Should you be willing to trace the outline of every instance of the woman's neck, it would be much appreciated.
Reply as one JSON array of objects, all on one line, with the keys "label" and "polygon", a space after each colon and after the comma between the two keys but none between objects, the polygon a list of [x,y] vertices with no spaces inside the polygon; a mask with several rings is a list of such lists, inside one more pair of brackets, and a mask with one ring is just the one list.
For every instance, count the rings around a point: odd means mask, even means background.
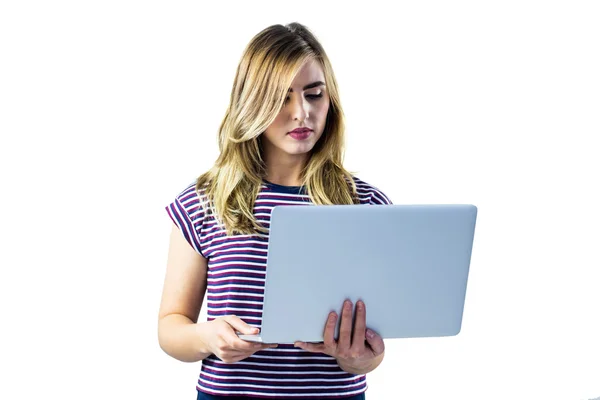
[{"label": "woman's neck", "polygon": [[272,183],[284,186],[302,186],[301,178],[301,174],[305,161],[304,159],[297,158],[293,160],[290,159],[286,160],[279,160],[270,162],[266,161],[267,171],[266,180]]}]

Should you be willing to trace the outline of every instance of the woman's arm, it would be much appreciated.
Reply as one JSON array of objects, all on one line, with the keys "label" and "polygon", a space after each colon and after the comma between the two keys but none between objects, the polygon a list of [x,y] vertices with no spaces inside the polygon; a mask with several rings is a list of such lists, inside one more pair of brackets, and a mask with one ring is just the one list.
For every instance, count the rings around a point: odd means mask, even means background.
[{"label": "woman's arm", "polygon": [[167,267],[159,313],[158,330],[158,338],[160,347],[169,355],[181,361],[188,362],[194,362],[202,360],[211,354],[202,338],[207,323],[196,324],[206,289],[207,265],[207,259],[198,254],[186,241],[177,226],[173,223],[170,239]]},{"label": "woman's arm", "polygon": [[181,234],[178,227],[174,225],[171,234],[167,268],[159,314],[158,335],[160,347],[169,355],[183,362],[197,362],[213,354],[225,362],[235,362],[246,358],[258,351],[274,347],[278,345],[247,342],[239,338],[236,333],[251,334],[257,333],[251,326],[235,315],[226,315],[207,322],[197,323],[198,316],[207,287],[207,277],[208,261],[194,250]]}]

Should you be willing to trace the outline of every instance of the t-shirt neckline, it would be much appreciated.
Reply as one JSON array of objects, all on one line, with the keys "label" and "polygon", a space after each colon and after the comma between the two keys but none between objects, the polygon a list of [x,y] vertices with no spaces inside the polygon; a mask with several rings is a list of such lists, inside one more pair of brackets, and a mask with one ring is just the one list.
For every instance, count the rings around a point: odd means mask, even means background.
[{"label": "t-shirt neckline", "polygon": [[266,186],[274,190],[281,191],[287,193],[294,193],[296,194],[300,192],[304,192],[305,190],[305,186],[288,186],[276,184],[269,181],[263,178],[263,181]]}]

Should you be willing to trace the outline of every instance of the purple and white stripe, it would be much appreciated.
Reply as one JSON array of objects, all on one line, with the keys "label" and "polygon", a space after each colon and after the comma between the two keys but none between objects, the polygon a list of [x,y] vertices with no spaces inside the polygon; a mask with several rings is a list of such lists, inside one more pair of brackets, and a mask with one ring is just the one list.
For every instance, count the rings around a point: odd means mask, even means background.
[{"label": "purple and white stripe", "polygon": [[[199,254],[208,259],[207,288],[207,321],[232,313],[251,325],[261,327],[266,269],[268,234],[227,236],[212,216],[205,213],[206,204],[202,202],[195,191],[195,184],[191,183],[165,209],[186,240]],[[203,360],[196,389],[215,395],[234,395],[273,398],[282,396],[311,399],[320,398],[342,398],[362,393],[367,389],[366,376],[349,374],[341,369],[334,358],[324,354],[310,353],[287,344],[281,344],[278,348],[261,351],[246,359],[232,364],[224,363],[213,354]],[[259,222],[268,228],[273,207],[280,205],[311,205],[309,196],[291,188],[265,183],[255,201],[254,214]],[[392,204],[389,198],[378,189],[354,177],[361,204]]]}]

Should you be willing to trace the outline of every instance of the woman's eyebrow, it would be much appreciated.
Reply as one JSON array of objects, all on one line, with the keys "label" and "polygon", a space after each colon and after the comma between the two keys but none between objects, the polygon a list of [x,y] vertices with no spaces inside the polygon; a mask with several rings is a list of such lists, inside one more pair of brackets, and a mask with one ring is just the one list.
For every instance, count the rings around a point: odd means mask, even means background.
[{"label": "woman's eyebrow", "polygon": [[[325,83],[321,81],[317,81],[312,83],[311,83],[303,87],[303,90],[305,90],[313,88],[320,86],[324,86],[325,84]],[[287,90],[289,91],[287,92],[293,92],[293,89],[291,88]]]}]

